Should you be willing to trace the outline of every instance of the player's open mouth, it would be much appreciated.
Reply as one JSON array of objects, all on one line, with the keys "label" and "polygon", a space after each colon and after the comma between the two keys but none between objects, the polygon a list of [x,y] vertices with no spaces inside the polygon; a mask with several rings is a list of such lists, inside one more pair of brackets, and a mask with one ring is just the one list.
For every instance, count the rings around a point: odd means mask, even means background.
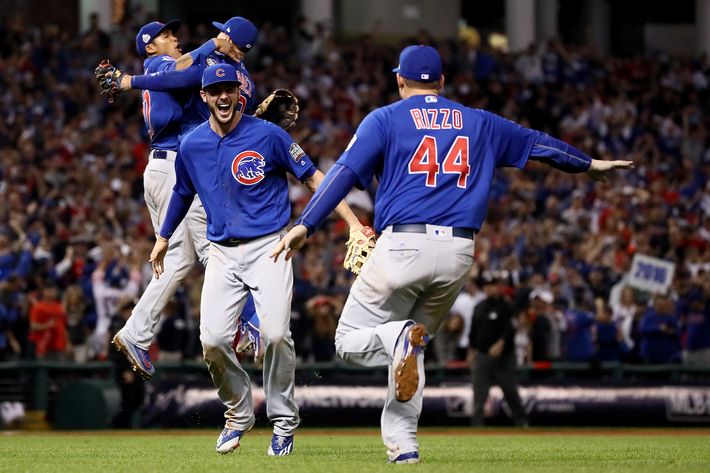
[{"label": "player's open mouth", "polygon": [[226,120],[230,119],[233,111],[233,108],[231,103],[218,103],[216,107],[219,118]]}]

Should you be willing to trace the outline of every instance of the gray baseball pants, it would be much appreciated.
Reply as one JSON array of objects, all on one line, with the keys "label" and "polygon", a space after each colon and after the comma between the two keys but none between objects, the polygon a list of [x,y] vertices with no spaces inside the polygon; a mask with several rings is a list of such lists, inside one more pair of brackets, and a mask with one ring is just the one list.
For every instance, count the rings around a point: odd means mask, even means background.
[{"label": "gray baseball pants", "polygon": [[[423,323],[431,336],[436,332],[444,316],[453,304],[463,285],[473,264],[474,243],[471,239],[452,237],[450,227],[427,226],[428,234],[406,233],[393,233],[389,226],[380,237],[373,252],[352,287],[337,328],[335,341],[338,357],[361,366],[390,366],[388,393],[381,417],[382,438],[393,459],[398,453],[418,451],[416,435],[418,418],[421,412],[425,377],[422,357],[419,361],[419,387],[414,397],[408,402],[396,401],[392,369],[395,346],[402,331],[412,321]],[[434,231],[438,229],[447,229],[448,238]]]}]

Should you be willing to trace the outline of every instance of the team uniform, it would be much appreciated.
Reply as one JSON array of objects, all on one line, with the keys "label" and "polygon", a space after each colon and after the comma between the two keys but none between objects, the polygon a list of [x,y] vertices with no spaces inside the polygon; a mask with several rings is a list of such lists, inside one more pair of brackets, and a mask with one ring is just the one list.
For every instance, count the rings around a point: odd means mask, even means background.
[{"label": "team uniform", "polygon": [[[391,462],[418,463],[417,422],[421,411],[424,382],[423,355],[416,351],[417,384],[410,401],[398,402],[395,368],[397,360],[406,356],[412,342],[409,336],[416,323],[425,325],[427,333],[435,333],[462,288],[474,261],[474,238],[485,218],[489,193],[495,169],[501,167],[523,168],[532,153],[562,169],[587,170],[590,159],[568,147],[563,154],[556,148],[561,142],[482,110],[471,109],[433,93],[426,95],[415,95],[371,112],[361,123],[346,150],[330,171],[296,223],[304,225],[310,235],[354,184],[364,190],[376,176],[379,184],[375,201],[375,228],[381,235],[374,250],[352,287],[338,324],[335,342],[338,355],[345,360],[364,366],[390,366],[389,388],[381,419],[382,435]],[[415,51],[408,61],[422,74],[409,72],[409,79],[420,81],[438,80],[441,75],[441,62],[437,52],[430,47],[416,46],[403,50],[398,71],[404,78],[407,51]]]},{"label": "team uniform", "polygon": [[[134,76],[131,81],[134,88],[142,88],[142,110],[151,146],[149,161],[144,173],[144,198],[149,210],[153,227],[156,234],[160,231],[176,179],[175,174],[175,161],[181,137],[209,117],[209,111],[199,96],[199,79],[195,84],[192,75],[195,71],[175,71],[176,60],[168,55],[157,55],[144,60],[144,76]],[[130,343],[146,352],[153,340],[161,312],[197,259],[205,266],[208,258],[208,242],[206,238],[206,216],[199,198],[195,197],[184,220],[177,228],[170,241],[170,246],[165,258],[165,272],[160,279],[152,278],[119,335],[119,342],[123,351],[131,351]],[[145,46],[165,28],[177,28],[180,23],[173,21],[164,25],[156,22],[146,25],[136,37],[138,53],[145,55]],[[209,41],[195,53],[198,64],[222,60],[214,50],[214,41]],[[132,356],[138,359],[140,368],[150,377],[154,369],[146,353],[135,351]],[[254,313],[254,304],[250,297],[245,311],[251,324],[258,327],[258,319]],[[246,70],[241,71],[248,90],[253,90],[254,85]],[[244,106],[254,108],[252,94],[245,95]]]},{"label": "team uniform", "polygon": [[[195,194],[200,196],[207,214],[207,239],[211,241],[201,300],[200,334],[206,361],[221,400],[227,408],[224,435],[242,436],[255,422],[249,378],[240,365],[230,345],[237,327],[237,322],[248,293],[253,295],[265,346],[264,361],[264,389],[267,402],[267,416],[274,424],[274,441],[291,438],[300,421],[294,397],[295,349],[289,328],[293,280],[291,262],[272,263],[267,252],[279,241],[290,218],[290,202],[288,196],[287,172],[304,182],[317,170],[307,156],[285,131],[273,124],[244,114],[236,128],[222,138],[212,130],[208,121],[197,127],[183,139],[176,165],[177,180],[167,217],[160,234],[168,239],[181,220]],[[220,435],[218,452],[223,439]]]}]

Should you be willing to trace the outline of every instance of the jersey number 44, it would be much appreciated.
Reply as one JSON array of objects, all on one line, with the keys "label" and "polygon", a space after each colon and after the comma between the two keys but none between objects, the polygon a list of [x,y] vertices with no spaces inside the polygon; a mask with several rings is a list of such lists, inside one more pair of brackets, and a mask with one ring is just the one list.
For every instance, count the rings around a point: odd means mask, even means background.
[{"label": "jersey number 44", "polygon": [[426,174],[426,187],[437,187],[437,177],[441,169],[444,174],[458,174],[457,187],[466,189],[467,179],[470,173],[469,154],[469,138],[466,136],[457,136],[450,147],[446,152],[442,165],[439,164],[439,158],[437,142],[435,137],[429,135],[425,135],[420,142],[416,150],[410,159],[408,169],[410,174]]}]

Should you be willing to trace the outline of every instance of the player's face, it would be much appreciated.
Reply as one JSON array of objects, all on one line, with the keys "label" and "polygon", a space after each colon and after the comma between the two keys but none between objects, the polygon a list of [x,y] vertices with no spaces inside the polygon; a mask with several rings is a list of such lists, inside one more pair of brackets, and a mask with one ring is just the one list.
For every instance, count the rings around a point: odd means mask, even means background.
[{"label": "player's face", "polygon": [[219,83],[211,86],[202,92],[203,99],[207,104],[210,110],[211,114],[217,122],[223,125],[227,125],[237,118],[238,114],[237,110],[237,106],[239,102],[239,87],[237,83]]},{"label": "player's face", "polygon": [[166,30],[159,34],[151,43],[155,49],[155,55],[168,55],[176,59],[180,57],[182,53],[178,40],[172,31]]}]

